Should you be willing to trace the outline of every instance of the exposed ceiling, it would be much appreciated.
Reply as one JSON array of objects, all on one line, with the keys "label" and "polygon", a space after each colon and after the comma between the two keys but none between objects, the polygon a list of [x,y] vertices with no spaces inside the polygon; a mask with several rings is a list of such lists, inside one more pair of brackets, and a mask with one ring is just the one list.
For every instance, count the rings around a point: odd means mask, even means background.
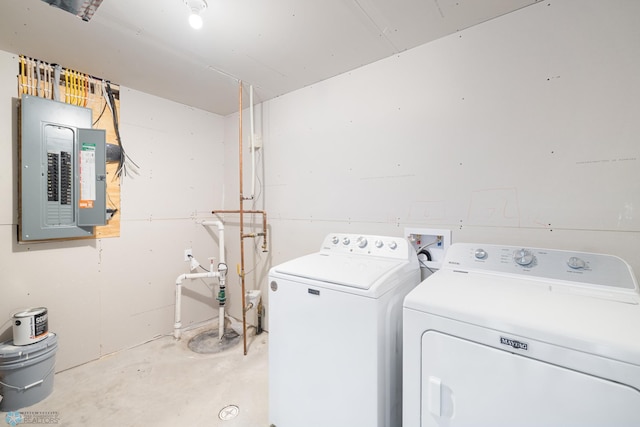
[{"label": "exposed ceiling", "polygon": [[187,23],[189,11],[182,0],[105,0],[88,23],[40,0],[2,0],[0,7],[0,50],[21,54],[93,75],[124,86],[225,116],[237,110],[238,81],[253,85],[257,101],[264,101],[365,65],[534,3],[540,0],[207,0],[208,8],[202,13],[204,28],[193,30]]}]

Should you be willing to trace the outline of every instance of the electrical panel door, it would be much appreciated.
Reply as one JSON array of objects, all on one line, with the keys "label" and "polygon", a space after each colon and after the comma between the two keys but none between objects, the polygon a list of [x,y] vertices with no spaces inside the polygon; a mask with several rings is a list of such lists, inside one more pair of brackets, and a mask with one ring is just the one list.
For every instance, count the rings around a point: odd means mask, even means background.
[{"label": "electrical panel door", "polygon": [[94,235],[94,226],[106,224],[106,138],[104,130],[92,129],[92,113],[90,109],[28,95],[23,95],[21,104],[20,187],[19,241],[32,241],[90,236]]},{"label": "electrical panel door", "polygon": [[106,158],[105,131],[97,129],[78,129],[79,145],[79,163],[78,226],[85,226],[106,225]]}]

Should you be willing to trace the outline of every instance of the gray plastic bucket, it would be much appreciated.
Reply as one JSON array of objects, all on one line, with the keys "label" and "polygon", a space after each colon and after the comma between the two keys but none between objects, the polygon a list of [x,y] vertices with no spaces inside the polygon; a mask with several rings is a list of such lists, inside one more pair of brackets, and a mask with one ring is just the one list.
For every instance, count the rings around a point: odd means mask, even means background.
[{"label": "gray plastic bucket", "polygon": [[57,336],[50,332],[46,338],[36,343],[22,346],[15,346],[12,340],[0,343],[0,411],[14,411],[35,404],[48,396],[53,391],[53,385],[55,362],[55,355],[57,348]]}]

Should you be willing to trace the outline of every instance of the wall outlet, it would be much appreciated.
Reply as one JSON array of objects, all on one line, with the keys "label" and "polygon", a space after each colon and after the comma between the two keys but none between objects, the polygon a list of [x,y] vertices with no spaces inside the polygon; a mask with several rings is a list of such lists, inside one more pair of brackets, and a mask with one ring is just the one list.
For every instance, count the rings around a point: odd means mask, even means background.
[{"label": "wall outlet", "polygon": [[405,228],[405,235],[410,243],[417,253],[421,268],[424,267],[431,269],[438,269],[441,267],[445,254],[451,243],[451,230],[443,229],[411,228]]},{"label": "wall outlet", "polygon": [[184,250],[184,261],[189,262],[192,256],[192,249],[189,248]]}]

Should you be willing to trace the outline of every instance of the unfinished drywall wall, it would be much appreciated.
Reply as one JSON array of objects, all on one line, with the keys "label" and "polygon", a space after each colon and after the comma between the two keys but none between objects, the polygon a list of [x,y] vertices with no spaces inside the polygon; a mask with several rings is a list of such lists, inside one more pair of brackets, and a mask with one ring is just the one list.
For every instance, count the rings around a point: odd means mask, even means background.
[{"label": "unfinished drywall wall", "polygon": [[[640,203],[640,123],[636,118],[640,112],[640,31],[635,18],[640,15],[640,4],[626,1],[555,0],[542,2],[406,52],[259,105],[258,128],[264,144],[263,204],[270,217],[271,244],[268,262],[275,264],[319,249],[323,236],[333,231],[402,236],[405,227],[424,226],[453,229],[453,241],[468,241],[603,252],[619,255],[640,271],[636,248],[640,242],[640,218],[636,212]],[[227,118],[227,146],[237,141],[236,116]],[[227,149],[228,177],[233,177],[238,152]],[[258,268],[254,284],[267,292],[265,269]],[[227,201],[235,203],[236,187],[227,186]]]},{"label": "unfinished drywall wall", "polygon": [[[0,325],[8,320],[12,312],[24,307],[43,306],[49,308],[49,328],[59,336],[56,370],[62,370],[173,331],[175,281],[179,274],[188,272],[188,264],[183,261],[183,250],[190,247],[199,260],[206,264],[207,257],[219,254],[217,236],[198,224],[223,197],[223,117],[121,87],[120,131],[126,151],[140,168],[131,167],[121,186],[122,208],[120,237],[103,239],[25,244],[17,244],[17,114],[16,93],[17,55],[0,51],[0,195],[7,203],[0,203]],[[183,325],[188,326],[217,316],[217,302],[206,281],[195,281],[186,286],[183,301]],[[4,324],[0,330],[2,339],[11,338],[10,324]]]}]

